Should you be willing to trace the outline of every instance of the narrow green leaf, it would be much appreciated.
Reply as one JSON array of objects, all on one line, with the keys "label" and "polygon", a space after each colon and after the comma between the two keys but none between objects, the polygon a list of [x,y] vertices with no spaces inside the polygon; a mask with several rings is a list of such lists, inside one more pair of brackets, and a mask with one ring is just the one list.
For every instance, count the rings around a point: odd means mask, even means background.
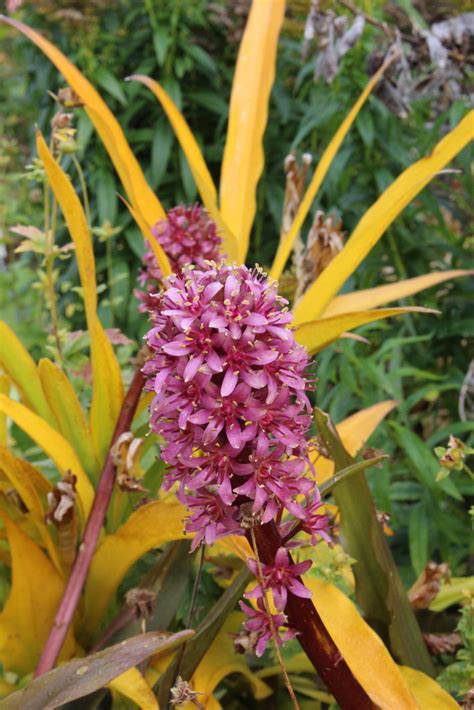
[{"label": "narrow green leaf", "polygon": [[367,460],[355,463],[340,470],[333,476],[324,482],[319,486],[319,490],[322,496],[328,495],[332,490],[343,482],[348,477],[361,472],[387,458],[388,458],[388,455],[380,455]]}]

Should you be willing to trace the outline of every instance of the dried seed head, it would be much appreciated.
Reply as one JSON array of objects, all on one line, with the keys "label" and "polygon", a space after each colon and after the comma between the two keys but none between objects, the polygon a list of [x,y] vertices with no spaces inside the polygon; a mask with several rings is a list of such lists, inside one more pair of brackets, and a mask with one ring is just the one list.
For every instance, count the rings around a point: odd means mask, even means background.
[{"label": "dried seed head", "polygon": [[76,487],[77,477],[68,469],[64,477],[48,495],[47,499],[49,508],[46,517],[47,522],[52,523],[59,527],[70,522],[73,516],[76,497]]},{"label": "dried seed head", "polygon": [[197,700],[198,693],[192,689],[188,682],[183,680],[181,676],[177,677],[175,686],[170,691],[171,695],[170,704],[173,707],[178,707],[188,702],[190,702],[198,708],[202,709],[203,707],[201,703]]},{"label": "dried seed head", "polygon": [[133,588],[127,592],[125,599],[126,605],[132,609],[134,617],[137,619],[145,619],[151,617],[154,611],[156,599],[156,594],[153,590],[141,588]]}]

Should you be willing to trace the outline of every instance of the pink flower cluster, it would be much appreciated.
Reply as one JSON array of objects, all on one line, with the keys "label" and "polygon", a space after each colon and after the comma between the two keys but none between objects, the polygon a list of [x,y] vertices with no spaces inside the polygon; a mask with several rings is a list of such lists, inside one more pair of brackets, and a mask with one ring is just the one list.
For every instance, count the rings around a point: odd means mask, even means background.
[{"label": "pink flower cluster", "polygon": [[[209,218],[208,214],[204,208],[198,205],[181,205],[169,210],[166,219],[158,221],[152,229],[152,238],[157,240],[167,255],[173,272],[178,272],[183,265],[192,264],[205,268],[205,260],[218,260],[220,256],[221,239],[218,234],[215,222]],[[141,302],[139,309],[143,312],[153,307],[153,298],[149,295],[159,290],[162,279],[161,271],[151,248],[149,248],[143,258],[143,268],[139,276],[139,284],[145,291],[136,290],[136,295]]]},{"label": "pink flower cluster", "polygon": [[[306,392],[310,385],[307,377],[308,357],[306,350],[295,341],[286,301],[278,295],[276,282],[269,282],[261,270],[209,262],[205,270],[187,266],[167,280],[165,290],[154,296],[151,314],[153,326],[146,337],[152,355],[144,367],[148,389],[156,393],[150,409],[152,429],[163,438],[162,457],[169,467],[165,480],[166,488],[177,483],[177,495],[190,512],[185,529],[194,535],[193,550],[203,541],[208,544],[225,535],[243,535],[250,524],[275,522],[284,538],[289,540],[296,529],[308,532],[314,541],[319,537],[327,537],[327,519],[316,512],[321,500],[313,476],[308,477],[308,445],[306,437],[311,422],[309,401]],[[278,612],[274,621],[277,629],[285,624],[284,612],[288,592],[298,596],[308,596],[308,591],[298,578],[312,563],[292,564],[283,545],[278,551],[273,566],[263,565],[264,584],[272,593]],[[262,652],[269,637],[268,617],[264,627],[263,591],[260,584],[249,595],[256,598],[259,611],[247,612],[246,629],[254,635],[256,652]],[[256,574],[256,561],[249,561],[249,568]]]}]

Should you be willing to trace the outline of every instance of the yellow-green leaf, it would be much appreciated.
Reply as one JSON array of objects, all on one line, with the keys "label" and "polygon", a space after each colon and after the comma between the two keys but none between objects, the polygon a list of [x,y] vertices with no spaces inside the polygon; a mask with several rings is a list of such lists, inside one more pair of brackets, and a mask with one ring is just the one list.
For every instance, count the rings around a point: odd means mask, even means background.
[{"label": "yellow-green leaf", "polygon": [[187,160],[195,182],[202,200],[208,212],[217,225],[219,233],[223,241],[223,252],[232,261],[239,259],[238,247],[236,239],[224,222],[217,206],[217,191],[199,146],[182,114],[169,96],[160,84],[151,78],[143,75],[133,75],[128,78],[146,85],[159,101],[165,111]]},{"label": "yellow-green leaf", "polygon": [[419,710],[459,710],[459,704],[434,680],[425,674],[417,670],[404,666],[399,666],[402,677],[409,688],[417,703]]},{"label": "yellow-green leaf", "polygon": [[409,203],[429,182],[445,166],[465,147],[474,134],[474,111],[470,111],[453,130],[444,137],[435,147],[430,155],[419,160],[404,171],[363,215],[343,249],[326,268],[297,304],[294,311],[297,320],[318,318],[348,278],[357,268],[386,230]]},{"label": "yellow-green leaf", "polygon": [[0,351],[0,366],[12,381],[26,405],[34,411],[52,426],[56,427],[56,421],[45,397],[35,363],[26,349],[10,327],[0,320],[0,340],[2,344]]},{"label": "yellow-green leaf", "polygon": [[305,576],[305,584],[313,593],[313,602],[323,622],[353,674],[377,706],[384,710],[418,710],[417,704],[394,661],[378,636],[363,619],[352,602],[337,587],[317,579]]},{"label": "yellow-green leaf", "polygon": [[137,668],[133,667],[119,676],[109,683],[109,687],[113,691],[117,692],[134,702],[142,710],[159,710],[158,702],[152,690],[144,677]]},{"label": "yellow-green leaf", "polygon": [[94,490],[74,450],[67,440],[36,414],[23,405],[0,394],[0,410],[12,419],[52,460],[63,475],[70,469],[77,478],[77,490],[86,514],[89,512],[94,495]]},{"label": "yellow-green leaf", "polygon": [[262,140],[267,121],[269,97],[274,80],[278,39],[284,15],[285,0],[253,0],[243,37],[240,46],[231,94],[227,135],[223,159],[220,186],[220,205],[222,218],[236,236],[239,247],[240,262],[245,261],[250,233],[256,210],[256,187],[263,169],[264,159]]},{"label": "yellow-green leaf", "polygon": [[90,416],[91,422],[91,432],[99,462],[105,460],[123,399],[123,389],[120,368],[110,343],[97,317],[97,295],[94,257],[91,238],[84,211],[68,177],[51,154],[41,134],[37,132],[37,149],[46,171],[51,186],[65,219],[71,237],[74,243],[86,313],[86,317],[91,343],[91,356],[93,376],[93,396]]},{"label": "yellow-green leaf", "polygon": [[[17,673],[21,676],[33,672],[49,632],[63,592],[64,583],[58,572],[39,547],[20,530],[6,515],[2,516],[8,537],[12,562],[12,586],[4,608],[0,615],[0,659],[5,670]],[[72,636],[69,632],[61,653],[61,661],[73,656],[75,646]]]},{"label": "yellow-green leaf", "polygon": [[469,597],[474,595],[474,576],[468,577],[452,577],[447,581],[442,582],[438,593],[429,606],[430,611],[439,612],[443,611],[447,608],[455,604],[459,604],[466,601]]},{"label": "yellow-green leaf", "polygon": [[[394,400],[387,400],[360,411],[352,415],[335,426],[345,448],[351,456],[355,456],[370,437],[380,423],[398,403]],[[334,463],[317,452],[313,450],[310,454],[311,461],[315,467],[318,483],[321,483],[329,479],[334,473]]]},{"label": "yellow-green leaf", "polygon": [[173,497],[151,502],[138,508],[116,532],[105,537],[98,547],[92,560],[85,591],[84,618],[80,628],[88,640],[96,632],[107,608],[128,568],[146,552],[167,542],[184,538],[183,523],[186,509]]},{"label": "yellow-green leaf", "polygon": [[121,128],[117,120],[95,89],[72,63],[52,44],[40,34],[21,22],[8,17],[2,17],[3,21],[20,31],[39,47],[61,73],[66,81],[79,97],[84,104],[85,110],[96,129],[113,163],[133,207],[140,213],[149,226],[153,225],[156,221],[165,217],[165,213],[160,202],[146,181],[139,165],[129,146]]},{"label": "yellow-green leaf", "polygon": [[[4,414],[0,414],[0,445],[6,446],[7,442],[8,434],[7,419]],[[0,374],[0,394],[6,395],[8,397],[10,393],[10,379],[6,375]]]},{"label": "yellow-green leaf", "polygon": [[38,365],[38,371],[46,398],[55,416],[60,433],[66,438],[76,451],[86,472],[93,477],[98,475],[100,468],[98,460],[94,454],[91,437],[88,425],[80,403],[70,382],[63,371],[47,358],[42,358]]},{"label": "yellow-green leaf", "polygon": [[369,308],[374,308],[407,297],[448,280],[474,274],[474,270],[467,270],[458,269],[431,273],[425,275],[372,288],[344,294],[335,298],[323,313],[324,318],[352,311],[359,311]]},{"label": "yellow-green leaf", "polygon": [[52,485],[41,473],[25,460],[16,457],[4,447],[0,446],[0,471],[10,482],[19,495],[28,510],[28,514],[31,516],[46,549],[57,570],[62,574],[59,558],[45,521],[45,511],[41,498],[46,496],[48,492],[52,490]]},{"label": "yellow-green leaf", "polygon": [[122,202],[124,203],[140,229],[143,237],[145,241],[152,250],[159,266],[164,279],[173,273],[167,256],[163,249],[157,240],[151,236],[150,228],[141,215],[135,208],[122,197],[121,198]]},{"label": "yellow-green leaf", "polygon": [[349,131],[359,112],[372,91],[396,55],[394,55],[385,62],[371,78],[362,93],[337,130],[319,161],[309,185],[299,206],[290,229],[283,237],[277,251],[274,262],[270,271],[270,278],[279,279],[289,256],[295,240],[300,231],[313,203],[319,189],[344,139]]},{"label": "yellow-green leaf", "polygon": [[379,309],[345,313],[330,317],[298,324],[295,334],[296,341],[305,346],[311,356],[313,355],[334,341],[346,331],[370,322],[411,312],[430,313],[440,313],[432,309],[417,307],[407,307],[401,308]]}]

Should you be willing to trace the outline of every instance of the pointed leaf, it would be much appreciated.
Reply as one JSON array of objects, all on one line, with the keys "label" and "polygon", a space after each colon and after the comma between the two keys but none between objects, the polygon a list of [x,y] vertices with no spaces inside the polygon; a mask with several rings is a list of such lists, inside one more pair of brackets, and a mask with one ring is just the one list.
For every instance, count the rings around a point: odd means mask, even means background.
[{"label": "pointed leaf", "polygon": [[9,326],[0,320],[0,340],[2,344],[0,351],[0,366],[12,381],[26,405],[33,410],[53,427],[58,426],[44,394],[34,360]]},{"label": "pointed leaf", "polygon": [[439,612],[443,611],[450,606],[461,603],[466,599],[468,595],[474,595],[474,576],[460,578],[454,577],[450,578],[448,582],[442,582],[440,590],[434,600],[430,603],[429,607],[430,611]]},{"label": "pointed leaf", "polygon": [[151,248],[153,252],[164,278],[168,277],[172,272],[170,264],[166,254],[157,240],[151,236],[151,232],[149,227],[142,217],[140,213],[122,197],[120,198],[124,203],[140,229],[146,244]]},{"label": "pointed leaf", "polygon": [[373,308],[407,297],[448,280],[474,274],[474,270],[467,270],[458,269],[439,272],[435,272],[418,277],[355,292],[344,294],[335,298],[324,312],[324,318],[332,317],[339,314]]},{"label": "pointed leaf", "polygon": [[379,456],[376,456],[370,459],[358,462],[342,469],[329,479],[320,485],[319,486],[319,490],[322,496],[328,495],[336,486],[341,484],[346,478],[357,473],[361,472],[387,458],[387,455],[383,455]]},{"label": "pointed leaf", "polygon": [[86,317],[91,343],[91,355],[93,375],[93,397],[90,416],[91,420],[91,433],[100,462],[105,459],[123,399],[123,389],[120,368],[110,343],[97,317],[97,294],[94,257],[91,238],[86,219],[80,202],[67,175],[63,171],[51,154],[41,134],[37,132],[37,150],[42,161],[51,186],[65,219],[71,237],[74,243],[86,313]]},{"label": "pointed leaf", "polygon": [[78,455],[85,470],[93,477],[99,474],[100,466],[94,454],[91,437],[88,425],[80,403],[70,382],[63,371],[47,358],[39,360],[38,371],[44,392],[49,405],[56,419],[60,433],[68,440]]},{"label": "pointed leaf", "polygon": [[16,457],[5,448],[0,446],[0,472],[6,476],[21,498],[34,522],[46,549],[57,570],[62,574],[62,570],[56,550],[45,521],[45,512],[42,501],[42,497],[46,497],[53,487],[51,483],[44,478],[41,473],[25,460]]},{"label": "pointed leaf", "polygon": [[459,704],[434,680],[425,674],[412,668],[404,666],[398,666],[402,676],[409,689],[417,702],[419,710],[459,710]]},{"label": "pointed leaf", "polygon": [[473,135],[474,119],[474,111],[471,111],[460,123],[437,144],[429,156],[424,157],[409,167],[392,183],[372,206],[364,214],[343,249],[326,268],[297,304],[294,310],[296,320],[319,317],[348,278],[356,269],[395,219],[412,200],[429,182],[442,169],[465,147]]},{"label": "pointed leaf", "polygon": [[305,346],[309,354],[313,355],[331,343],[347,330],[358,327],[370,322],[411,312],[438,314],[440,311],[419,307],[407,307],[403,308],[379,309],[345,313],[315,321],[299,323],[295,335],[296,341]]},{"label": "pointed leaf", "polygon": [[32,680],[25,689],[17,692],[2,701],[2,710],[18,710],[18,708],[27,708],[31,710],[50,710],[87,695],[104,686],[132,667],[140,663],[152,654],[160,652],[166,653],[193,637],[193,630],[185,630],[164,638],[162,633],[150,632],[130,638],[95,654],[81,658],[76,658],[61,666]]},{"label": "pointed leaf", "polygon": [[224,222],[217,206],[217,191],[199,146],[183,116],[173,101],[160,84],[151,78],[143,75],[131,75],[128,79],[137,81],[148,87],[161,104],[165,111],[187,160],[195,182],[202,200],[212,219],[216,222],[219,233],[223,241],[223,251],[231,261],[238,259],[239,254],[236,239]]},{"label": "pointed leaf", "polygon": [[222,165],[220,188],[220,203],[222,218],[236,236],[239,246],[239,261],[243,262],[247,253],[250,233],[256,210],[256,189],[264,164],[262,140],[267,121],[269,97],[274,80],[278,39],[285,8],[284,0],[253,0],[243,37],[240,46],[231,94],[227,135]]},{"label": "pointed leaf", "polygon": [[52,460],[63,475],[69,470],[77,477],[77,488],[80,499],[84,507],[86,515],[90,509],[94,495],[94,490],[74,450],[66,439],[42,419],[23,405],[0,394],[0,410],[12,419]]},{"label": "pointed leaf", "polygon": [[[12,562],[12,584],[9,596],[0,617],[0,659],[5,670],[24,675],[33,671],[38,661],[43,646],[48,636],[57,608],[62,596],[64,585],[62,578],[49,560],[39,547],[18,528],[6,515],[2,516],[7,533]],[[74,651],[74,641],[69,633],[60,656],[63,660],[70,657]]]},{"label": "pointed leaf", "polygon": [[132,205],[142,216],[145,221],[149,226],[153,225],[156,221],[165,217],[165,213],[158,199],[146,181],[139,165],[128,144],[118,121],[94,88],[74,65],[52,44],[40,34],[26,25],[10,17],[1,17],[3,21],[21,32],[39,47],[62,74],[66,81],[79,97],[85,106],[85,110],[96,129],[115,167]]},{"label": "pointed leaf", "polygon": [[299,233],[315,199],[316,195],[342,143],[363,105],[378,82],[397,55],[394,54],[385,62],[371,78],[364,90],[337,130],[319,161],[309,185],[299,206],[290,229],[283,237],[277,251],[275,259],[270,272],[270,277],[279,280],[296,238]]},{"label": "pointed leaf", "polygon": [[185,510],[175,499],[153,501],[138,508],[116,532],[105,537],[98,547],[93,557],[85,589],[84,616],[82,628],[83,634],[92,636],[96,632],[105,612],[128,568],[146,552],[167,542],[184,538],[183,521]]},{"label": "pointed leaf", "polygon": [[142,710],[159,710],[159,706],[156,698],[152,690],[142,674],[137,668],[133,667],[113,680],[109,685],[112,690],[117,692],[134,702]]}]

